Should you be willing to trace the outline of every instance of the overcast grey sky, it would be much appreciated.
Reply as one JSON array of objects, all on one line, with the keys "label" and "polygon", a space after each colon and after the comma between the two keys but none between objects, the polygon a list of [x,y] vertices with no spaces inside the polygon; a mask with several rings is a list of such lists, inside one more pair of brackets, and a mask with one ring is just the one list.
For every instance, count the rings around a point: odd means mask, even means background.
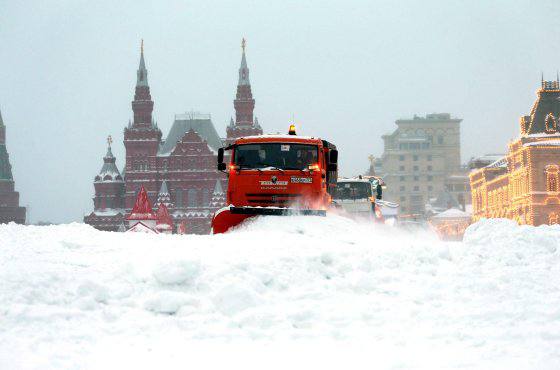
[{"label": "overcast grey sky", "polygon": [[30,206],[30,221],[47,220],[57,222],[81,221],[84,213],[92,210],[93,178],[101,166],[108,134],[112,134],[119,168],[124,164],[123,129],[129,120],[139,54],[140,38],[144,38],[149,80],[155,105],[154,116],[166,137],[175,113],[193,110],[210,113],[221,136],[232,114],[242,36],[247,39],[247,55],[256,107],[255,113],[266,132],[285,131],[294,114],[300,133],[325,137],[338,145],[343,175],[357,174],[368,167],[367,155],[382,153],[381,135],[393,131],[395,119],[433,112],[448,112],[462,119],[462,161],[474,155],[504,151],[508,140],[518,135],[518,117],[529,112],[542,72],[551,80],[560,66],[560,0],[414,1],[110,1],[18,1],[0,0],[0,106],[7,129],[8,148],[22,204]]}]

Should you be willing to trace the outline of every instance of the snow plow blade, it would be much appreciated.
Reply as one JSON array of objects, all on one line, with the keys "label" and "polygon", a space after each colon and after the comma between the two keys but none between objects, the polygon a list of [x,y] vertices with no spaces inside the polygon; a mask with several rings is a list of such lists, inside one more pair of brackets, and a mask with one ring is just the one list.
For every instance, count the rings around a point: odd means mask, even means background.
[{"label": "snow plow blade", "polygon": [[226,233],[231,228],[236,226],[243,222],[245,219],[260,215],[265,216],[290,216],[294,215],[317,216],[326,216],[326,210],[297,209],[287,208],[259,207],[239,207],[229,206],[221,209],[216,212],[212,220],[212,234]]}]

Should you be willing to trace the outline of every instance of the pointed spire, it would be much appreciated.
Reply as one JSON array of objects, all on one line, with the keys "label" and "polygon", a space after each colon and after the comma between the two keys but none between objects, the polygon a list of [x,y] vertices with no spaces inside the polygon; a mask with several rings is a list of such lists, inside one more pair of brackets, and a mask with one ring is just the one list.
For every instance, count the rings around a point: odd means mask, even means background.
[{"label": "pointed spire", "polygon": [[212,193],[217,194],[222,194],[224,193],[223,190],[220,180],[217,180],[215,185],[214,192]]},{"label": "pointed spire", "polygon": [[173,220],[169,212],[167,207],[164,203],[160,203],[158,208],[157,215],[156,230],[160,232],[167,233],[171,233],[173,225]]},{"label": "pointed spire", "polygon": [[230,121],[229,126],[232,127],[235,125],[234,122],[233,118],[231,117],[230,116]]},{"label": "pointed spire", "polygon": [[111,136],[110,134],[107,138],[107,142],[108,146],[107,151],[105,158],[114,158],[114,157],[111,150],[111,145],[113,141]]},{"label": "pointed spire", "polygon": [[224,206],[226,202],[226,198],[220,180],[217,180],[215,186],[210,203],[210,207],[213,208],[219,208]]},{"label": "pointed spire", "polygon": [[0,127],[3,127],[4,125],[4,123],[2,118],[1,109],[0,112]]},{"label": "pointed spire", "polygon": [[0,112],[0,180],[13,180],[10,162],[9,161],[9,156],[5,146],[5,128],[1,116]]},{"label": "pointed spire", "polygon": [[164,180],[161,185],[158,195],[157,200],[158,204],[163,204],[167,207],[172,209],[173,205],[171,202],[171,199],[166,180]]},{"label": "pointed spire", "polygon": [[161,187],[159,191],[159,195],[169,195],[169,193],[166,180],[165,179],[162,183]]},{"label": "pointed spire", "polygon": [[249,70],[247,66],[245,51],[246,45],[246,41],[243,37],[241,47],[242,45],[242,57],[241,64],[239,70],[239,80],[238,85],[241,86],[246,85],[250,85],[249,76]]},{"label": "pointed spire", "polygon": [[541,87],[544,88],[544,74],[541,70]]},{"label": "pointed spire", "polygon": [[138,195],[131,213],[127,218],[128,220],[135,219],[156,219],[157,217],[153,211],[151,203],[149,199],[146,191],[143,185],[142,185]]},{"label": "pointed spire", "polygon": [[148,74],[147,70],[145,66],[144,53],[144,45],[143,40],[142,38],[141,45],[141,54],[140,59],[139,68],[137,72],[137,86],[148,86],[147,74]]}]

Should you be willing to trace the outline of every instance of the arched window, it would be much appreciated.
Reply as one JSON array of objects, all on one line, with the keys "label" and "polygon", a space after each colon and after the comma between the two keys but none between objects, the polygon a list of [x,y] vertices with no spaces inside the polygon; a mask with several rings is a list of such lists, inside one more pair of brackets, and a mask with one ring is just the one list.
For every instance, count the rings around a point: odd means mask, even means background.
[{"label": "arched window", "polygon": [[551,114],[553,113],[550,113],[546,116],[545,121],[545,131],[548,133],[552,133],[556,132],[557,124],[555,117]]},{"label": "arched window", "polygon": [[196,207],[198,206],[197,191],[196,189],[189,189],[188,192],[188,207]]},{"label": "arched window", "polygon": [[546,181],[546,191],[549,192],[558,192],[559,190],[559,169],[558,165],[549,165],[545,167]]},{"label": "arched window", "polygon": [[208,206],[210,202],[210,193],[209,189],[203,189],[203,198],[202,202],[203,202],[202,206]]},{"label": "arched window", "polygon": [[183,207],[183,193],[182,189],[177,189],[175,193],[175,203],[176,207]]}]

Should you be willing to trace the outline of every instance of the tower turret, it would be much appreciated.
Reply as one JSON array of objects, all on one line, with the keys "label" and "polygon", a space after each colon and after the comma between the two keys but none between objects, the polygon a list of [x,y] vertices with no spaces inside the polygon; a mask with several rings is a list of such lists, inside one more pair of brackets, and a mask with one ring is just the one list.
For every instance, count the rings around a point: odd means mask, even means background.
[{"label": "tower turret", "polygon": [[6,144],[5,143],[5,126],[2,117],[1,110],[0,113],[0,145]]},{"label": "tower turret", "polygon": [[235,124],[227,127],[227,140],[230,144],[235,139],[243,136],[258,135],[262,134],[262,130],[258,124],[254,121],[253,112],[254,112],[255,100],[252,95],[251,86],[249,78],[249,69],[247,65],[246,50],[246,40],[242,38],[242,56],[239,71],[239,76],[236,95],[234,102],[234,106],[236,114],[235,119]]},{"label": "tower turret", "polygon": [[19,206],[19,193],[15,191],[15,184],[13,178],[9,156],[6,146],[5,126],[0,111],[0,223],[14,222],[23,224],[25,223],[26,209]]},{"label": "tower turret", "polygon": [[153,126],[152,113],[154,104],[151,98],[150,89],[148,82],[148,72],[145,65],[143,39],[141,45],[141,52],[139,66],[137,73],[137,83],[136,83],[134,100],[132,103],[132,109],[134,114],[133,127],[140,128],[152,128]]},{"label": "tower turret", "polygon": [[95,194],[94,201],[94,211],[103,211],[110,210],[115,213],[122,212],[124,205],[124,180],[116,165],[116,159],[113,154],[111,148],[112,140],[111,136],[108,136],[107,141],[107,152],[103,159],[103,164],[99,173],[95,176],[94,181]]},{"label": "tower turret", "polygon": [[156,175],[157,165],[156,157],[161,141],[162,134],[155,124],[152,115],[154,102],[152,100],[150,93],[150,88],[148,82],[148,72],[146,66],[144,52],[144,44],[142,39],[141,45],[139,66],[137,72],[137,78],[134,99],[132,102],[133,120],[124,131],[124,143],[126,151],[125,204],[126,209],[131,209],[135,201],[139,186],[143,184],[149,197],[155,201],[158,191],[156,183],[157,177]]}]

